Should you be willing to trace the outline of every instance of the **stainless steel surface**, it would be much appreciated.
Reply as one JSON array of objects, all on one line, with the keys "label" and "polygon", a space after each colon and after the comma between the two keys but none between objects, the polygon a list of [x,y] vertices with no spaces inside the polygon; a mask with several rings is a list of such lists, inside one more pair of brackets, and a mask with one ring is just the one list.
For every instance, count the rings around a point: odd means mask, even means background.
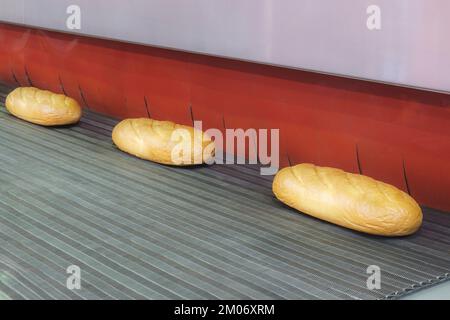
[{"label": "stainless steel surface", "polygon": [[407,295],[401,298],[401,299],[408,300],[450,300],[450,281],[446,281],[446,282],[441,283],[432,287],[415,292],[409,295]]},{"label": "stainless steel surface", "polygon": [[[89,1],[85,0],[0,0],[0,20],[68,32],[75,32],[66,28],[67,6],[77,4],[81,9],[81,30],[74,30],[82,34],[233,58],[385,82],[434,90],[450,92],[450,42],[447,37],[450,30],[450,0],[342,0],[338,1],[316,0],[183,0],[132,0],[128,1],[112,0]],[[381,30],[370,30],[365,26],[368,15],[366,11],[369,5],[378,5],[381,9]]]}]

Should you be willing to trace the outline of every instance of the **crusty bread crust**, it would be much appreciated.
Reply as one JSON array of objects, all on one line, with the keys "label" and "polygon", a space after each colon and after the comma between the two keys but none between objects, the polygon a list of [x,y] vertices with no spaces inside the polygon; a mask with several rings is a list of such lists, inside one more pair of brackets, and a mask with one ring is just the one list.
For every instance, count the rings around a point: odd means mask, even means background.
[{"label": "crusty bread crust", "polygon": [[77,101],[71,98],[61,94],[56,94],[46,90],[42,90],[32,87],[19,87],[12,91],[7,97],[5,105],[8,111],[15,116],[26,121],[45,126],[66,125],[78,122],[82,114],[82,110]]},{"label": "crusty bread crust", "polygon": [[338,225],[370,234],[388,236],[402,236],[414,233],[420,226],[422,222],[422,211],[416,201],[409,195],[393,186],[362,175],[348,173],[338,169],[326,167],[319,167],[312,164],[300,164],[295,166],[282,169],[276,175],[273,182],[273,192],[278,199],[289,206],[307,214]]},{"label": "crusty bread crust", "polygon": [[[114,128],[112,134],[112,139],[116,146],[123,151],[144,159],[168,165],[181,165],[185,166],[190,165],[200,164],[209,159],[203,156],[203,151],[209,144],[213,143],[205,133],[190,126],[180,125],[170,121],[160,121],[148,118],[137,118],[135,119],[126,119],[117,124]],[[185,162],[181,163],[174,161],[172,154],[174,148],[181,146],[186,150],[190,150],[190,157]],[[190,141],[180,136],[174,140],[173,133],[178,129],[182,135],[185,133],[189,135]]]}]

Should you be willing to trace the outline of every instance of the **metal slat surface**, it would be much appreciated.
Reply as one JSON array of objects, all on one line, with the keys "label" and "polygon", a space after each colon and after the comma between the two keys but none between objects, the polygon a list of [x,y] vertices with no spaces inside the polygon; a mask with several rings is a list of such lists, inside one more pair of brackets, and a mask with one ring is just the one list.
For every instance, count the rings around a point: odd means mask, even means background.
[{"label": "metal slat surface", "polygon": [[[449,278],[450,266],[450,214],[424,208],[424,225],[414,236],[393,239],[369,236],[338,227],[298,213],[277,201],[271,193],[271,177],[260,176],[257,166],[220,165],[191,168],[172,168],[137,159],[114,148],[109,134],[116,120],[87,111],[79,125],[69,127],[45,128],[22,121],[9,115],[2,105],[0,111],[0,299],[168,299],[175,298],[198,299],[360,299],[395,298]],[[66,267],[77,264],[82,269],[82,287],[79,291],[66,289]],[[366,286],[368,265],[378,265],[381,269],[381,290],[369,290]]]}]

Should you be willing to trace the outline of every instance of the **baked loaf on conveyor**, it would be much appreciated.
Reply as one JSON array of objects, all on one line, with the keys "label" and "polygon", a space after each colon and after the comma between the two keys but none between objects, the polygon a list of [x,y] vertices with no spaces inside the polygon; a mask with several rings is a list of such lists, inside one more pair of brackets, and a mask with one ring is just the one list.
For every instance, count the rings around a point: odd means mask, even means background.
[{"label": "baked loaf on conveyor", "polygon": [[168,165],[192,165],[207,162],[213,158],[214,154],[214,143],[205,133],[190,126],[180,125],[170,121],[160,121],[147,118],[138,118],[136,119],[126,119],[117,124],[114,128],[112,134],[112,139],[116,146],[123,151],[144,159]]},{"label": "baked loaf on conveyor", "polygon": [[341,170],[327,167],[320,167],[310,164],[300,164],[295,166],[282,169],[276,175],[273,182],[273,192],[280,201],[302,212],[338,225],[370,234],[388,236],[401,236],[414,233],[420,226],[422,222],[422,213],[421,209],[414,199],[404,192],[391,185],[378,181],[366,176],[348,173]]},{"label": "baked loaf on conveyor", "polygon": [[71,98],[61,94],[56,94],[46,90],[42,90],[32,87],[19,87],[12,91],[7,97],[5,105],[8,111],[15,116],[24,120],[37,124],[47,126],[63,125],[72,124],[78,122],[82,114],[82,110],[77,101]]}]

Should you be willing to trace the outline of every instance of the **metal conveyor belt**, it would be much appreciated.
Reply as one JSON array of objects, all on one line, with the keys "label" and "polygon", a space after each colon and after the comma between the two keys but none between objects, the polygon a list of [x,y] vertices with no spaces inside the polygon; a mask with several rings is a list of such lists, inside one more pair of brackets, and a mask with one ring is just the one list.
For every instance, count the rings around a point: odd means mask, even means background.
[{"label": "metal conveyor belt", "polygon": [[[78,125],[69,127],[45,128],[21,121],[8,114],[3,105],[5,92],[3,88],[0,116],[0,298],[53,299],[156,299],[179,298],[200,299],[209,298],[232,299],[369,299],[394,298],[449,278],[450,266],[450,214],[424,208],[424,223],[420,231],[413,236],[393,239],[369,236],[338,227],[298,213],[276,201],[271,192],[271,177],[261,177],[257,166],[218,165],[185,169],[168,167],[137,159],[119,151],[111,144],[110,131],[116,120],[88,111]],[[66,267],[77,264],[81,269],[81,290],[66,289]],[[366,286],[368,265],[378,265],[381,269],[381,290],[369,290]]]}]

